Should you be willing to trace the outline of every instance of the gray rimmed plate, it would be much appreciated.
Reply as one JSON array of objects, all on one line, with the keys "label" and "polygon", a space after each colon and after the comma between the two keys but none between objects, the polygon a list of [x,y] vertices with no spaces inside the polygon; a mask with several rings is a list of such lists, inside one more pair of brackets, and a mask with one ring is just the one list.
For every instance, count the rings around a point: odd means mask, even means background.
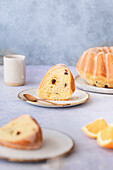
[{"label": "gray rimmed plate", "polygon": [[62,101],[53,101],[49,100],[47,101],[51,102],[55,104],[48,103],[45,101],[32,102],[25,99],[24,94],[29,94],[36,97],[38,99],[40,99],[37,94],[36,91],[38,90],[35,88],[33,89],[29,89],[22,91],[18,94],[18,98],[22,100],[23,100],[23,101],[36,106],[49,107],[68,107],[78,105],[83,103],[87,101],[88,99],[89,101],[90,96],[87,92],[77,89],[75,89],[75,91],[70,100]]},{"label": "gray rimmed plate", "polygon": [[43,145],[40,149],[30,150],[22,150],[14,149],[2,146],[0,146],[0,159],[5,159],[10,161],[23,162],[35,162],[42,161],[50,159],[57,158],[61,156],[65,156],[70,153],[74,149],[75,145],[75,144],[72,138],[64,133],[56,130],[46,128],[42,128],[43,138]]},{"label": "gray rimmed plate", "polygon": [[104,88],[93,86],[89,84],[85,81],[84,81],[79,75],[75,77],[75,83],[77,88],[91,92],[99,93],[106,94],[113,94],[113,88]]}]

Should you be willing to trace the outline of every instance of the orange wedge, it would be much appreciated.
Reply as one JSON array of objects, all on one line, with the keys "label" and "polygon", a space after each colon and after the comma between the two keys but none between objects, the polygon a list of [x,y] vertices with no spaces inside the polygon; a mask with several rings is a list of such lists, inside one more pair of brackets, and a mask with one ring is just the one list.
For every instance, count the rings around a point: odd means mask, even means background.
[{"label": "orange wedge", "polygon": [[100,146],[113,149],[113,126],[109,126],[107,127],[98,133],[97,140],[97,142]]},{"label": "orange wedge", "polygon": [[101,118],[99,119],[98,119],[81,128],[84,133],[88,136],[92,138],[97,138],[97,134],[106,127],[107,127],[107,125],[106,121],[102,118]]}]

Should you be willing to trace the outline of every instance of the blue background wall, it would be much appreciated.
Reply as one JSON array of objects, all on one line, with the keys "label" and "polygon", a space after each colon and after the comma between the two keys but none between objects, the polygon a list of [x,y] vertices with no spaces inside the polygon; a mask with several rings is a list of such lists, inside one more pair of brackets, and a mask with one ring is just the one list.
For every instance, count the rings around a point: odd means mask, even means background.
[{"label": "blue background wall", "polygon": [[77,60],[84,50],[90,47],[96,46],[113,45],[113,0],[0,0],[0,64],[2,61],[3,55],[8,54],[24,54],[27,58],[27,64],[49,64],[64,63],[70,65],[75,65]]}]

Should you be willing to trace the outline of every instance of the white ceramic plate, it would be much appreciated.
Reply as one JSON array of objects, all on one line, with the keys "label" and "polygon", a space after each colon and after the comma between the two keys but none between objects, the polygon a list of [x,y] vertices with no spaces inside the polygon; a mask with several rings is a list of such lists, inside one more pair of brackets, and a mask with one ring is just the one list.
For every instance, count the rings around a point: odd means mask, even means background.
[{"label": "white ceramic plate", "polygon": [[60,156],[64,156],[68,154],[73,150],[75,145],[73,139],[65,134],[59,131],[45,128],[42,128],[43,138],[43,144],[42,148],[34,150],[22,150],[14,149],[2,146],[0,146],[0,159],[5,159],[10,161],[25,162],[32,162],[46,160],[59,157]]},{"label": "white ceramic plate", "polygon": [[71,99],[66,101],[49,101],[55,103],[53,104],[47,103],[43,101],[35,102],[33,102],[26,100],[24,96],[22,95],[26,94],[30,94],[34,96],[39,99],[40,99],[36,93],[37,89],[29,89],[25,90],[21,92],[18,94],[18,98],[30,104],[38,106],[47,107],[68,107],[78,105],[83,103],[86,102],[89,98],[90,97],[89,94],[83,91],[76,89],[74,93],[75,94],[73,94]]},{"label": "white ceramic plate", "polygon": [[113,94],[113,89],[111,88],[104,88],[93,86],[89,84],[85,81],[84,81],[79,75],[75,77],[75,79],[76,87],[80,89],[92,92],[100,93],[107,94]]}]

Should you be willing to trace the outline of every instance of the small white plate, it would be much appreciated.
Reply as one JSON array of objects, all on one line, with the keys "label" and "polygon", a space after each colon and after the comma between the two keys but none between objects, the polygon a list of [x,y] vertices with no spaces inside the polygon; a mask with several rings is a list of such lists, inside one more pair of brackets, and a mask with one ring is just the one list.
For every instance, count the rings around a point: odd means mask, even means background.
[{"label": "small white plate", "polygon": [[43,145],[40,149],[32,150],[22,150],[14,149],[2,146],[0,146],[0,159],[5,159],[10,161],[23,162],[31,162],[42,161],[50,159],[59,157],[60,156],[64,156],[68,154],[74,149],[75,145],[73,139],[67,135],[59,131],[45,128],[42,128],[43,138]]},{"label": "small white plate", "polygon": [[89,84],[85,81],[84,81],[79,75],[75,77],[75,81],[76,85],[77,88],[91,92],[93,92],[105,94],[113,94],[113,89],[111,88],[103,88],[94,86]]},{"label": "small white plate", "polygon": [[[90,97],[89,94],[83,91],[76,89],[75,90],[74,94],[73,94],[71,99],[70,100],[62,101],[55,101],[47,100],[50,102],[56,103],[54,104],[52,104],[42,101],[37,102],[33,102],[26,100],[24,96],[22,95],[27,94],[29,94],[34,96],[38,99],[40,99],[37,94],[37,92],[36,94],[37,89],[28,89],[26,90],[25,90],[21,92],[18,94],[18,98],[30,104],[38,106],[47,107],[68,107],[78,105],[83,103],[87,101],[89,98]],[[57,104],[58,105],[54,105],[56,104]]]}]

